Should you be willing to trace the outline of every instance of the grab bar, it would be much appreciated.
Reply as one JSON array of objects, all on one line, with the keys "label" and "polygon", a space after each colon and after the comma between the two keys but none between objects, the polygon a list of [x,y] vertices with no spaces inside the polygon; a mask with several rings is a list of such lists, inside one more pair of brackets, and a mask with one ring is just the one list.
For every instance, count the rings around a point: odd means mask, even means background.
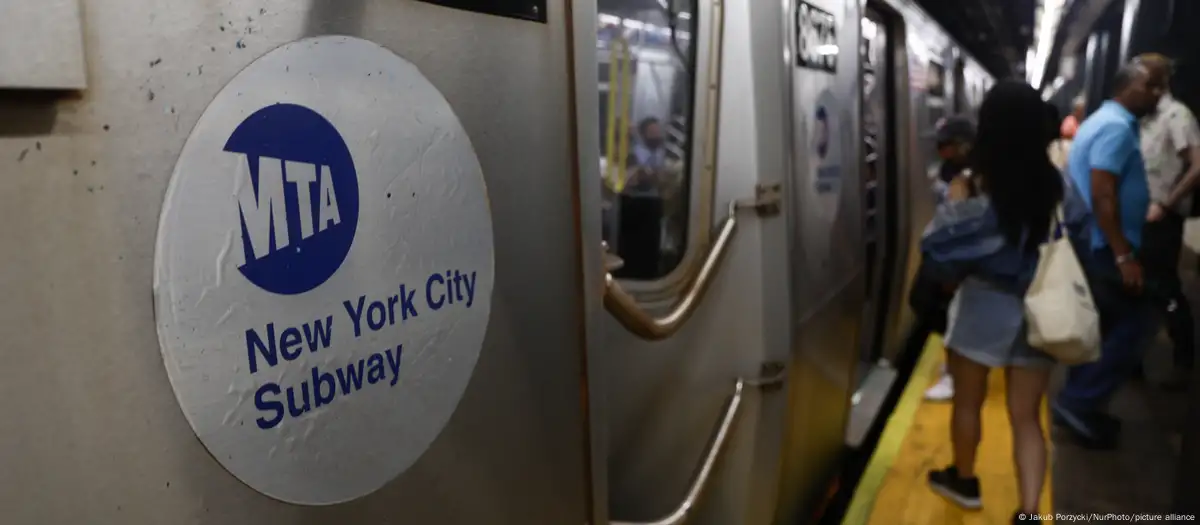
[{"label": "grab bar", "polygon": [[680,301],[663,317],[654,317],[643,309],[632,296],[625,291],[611,273],[606,272],[604,303],[607,310],[629,331],[643,338],[656,341],[668,338],[674,334],[695,311],[703,295],[711,283],[720,262],[726,254],[729,242],[737,228],[737,213],[738,205],[736,201],[730,203],[729,212],[720,228],[720,232],[701,263],[699,271],[684,292]]},{"label": "grab bar", "polygon": [[[736,200],[730,202],[727,215],[720,227],[718,235],[701,262],[698,271],[682,294],[682,298],[663,316],[655,317],[643,309],[632,296],[627,293],[609,270],[606,271],[604,305],[623,327],[638,336],[651,341],[663,340],[675,334],[695,311],[713,279],[727,251],[738,224],[737,212],[741,209],[754,209],[761,218],[780,213],[781,189],[780,184],[757,185],[755,198],[751,200]],[[603,248],[607,255],[607,243]]]},{"label": "grab bar", "polygon": [[730,436],[732,427],[740,412],[746,380],[740,378],[735,385],[734,392],[730,397],[720,422],[710,440],[700,466],[694,476],[684,499],[671,513],[664,517],[651,522],[630,522],[614,521],[609,525],[680,525],[685,523],[691,512],[696,506],[710,479],[716,463]]}]

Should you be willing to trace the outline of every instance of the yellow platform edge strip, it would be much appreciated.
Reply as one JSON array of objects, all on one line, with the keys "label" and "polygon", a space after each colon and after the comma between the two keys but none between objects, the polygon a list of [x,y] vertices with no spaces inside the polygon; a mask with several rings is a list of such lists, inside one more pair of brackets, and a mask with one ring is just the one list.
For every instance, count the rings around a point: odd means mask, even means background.
[{"label": "yellow platform edge strip", "polygon": [[[869,522],[873,513],[875,503],[882,489],[887,475],[892,469],[897,456],[901,451],[918,412],[923,403],[924,391],[939,372],[938,368],[944,360],[941,337],[931,336],[922,351],[922,355],[892,414],[889,418],[884,431],[856,489],[855,494],[842,521],[842,525],[862,525]],[[1049,468],[1043,491],[1040,512],[1044,515],[1053,514],[1052,478]],[[1048,404],[1043,403],[1042,415],[1044,428],[1049,429]],[[1053,465],[1054,447],[1052,442],[1047,442],[1049,467]]]},{"label": "yellow platform edge strip", "polygon": [[940,337],[931,336],[927,341],[911,377],[886,425],[870,461],[861,478],[842,522],[843,525],[860,525],[867,522],[873,509],[875,500],[911,426],[918,408],[923,400],[923,393],[942,361],[942,346]]}]

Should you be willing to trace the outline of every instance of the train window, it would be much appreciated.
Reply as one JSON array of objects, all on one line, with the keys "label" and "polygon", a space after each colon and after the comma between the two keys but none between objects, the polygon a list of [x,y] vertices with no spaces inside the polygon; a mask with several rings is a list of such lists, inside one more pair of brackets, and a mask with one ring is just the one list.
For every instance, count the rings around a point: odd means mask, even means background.
[{"label": "train window", "polygon": [[925,94],[925,106],[927,118],[925,123],[926,127],[922,134],[924,144],[923,149],[929,152],[931,163],[927,168],[932,174],[940,161],[934,138],[937,129],[948,115],[949,108],[946,99],[946,70],[939,62],[930,60],[926,71]]},{"label": "train window", "polygon": [[940,99],[945,96],[945,70],[943,66],[936,62],[930,62],[928,70],[927,83],[926,87],[928,96]]},{"label": "train window", "polygon": [[618,255],[624,264],[613,276],[630,280],[656,281],[672,272],[680,263],[687,248],[691,179],[690,161],[693,149],[692,100],[695,87],[695,48],[692,42],[696,0],[599,0],[598,49],[599,54],[600,168],[603,199],[603,235],[611,253]]},{"label": "train window", "polygon": [[953,93],[954,102],[953,111],[957,114],[966,114],[970,112],[970,105],[968,95],[968,90],[966,76],[965,65],[963,59],[956,59],[954,65],[954,78]]}]

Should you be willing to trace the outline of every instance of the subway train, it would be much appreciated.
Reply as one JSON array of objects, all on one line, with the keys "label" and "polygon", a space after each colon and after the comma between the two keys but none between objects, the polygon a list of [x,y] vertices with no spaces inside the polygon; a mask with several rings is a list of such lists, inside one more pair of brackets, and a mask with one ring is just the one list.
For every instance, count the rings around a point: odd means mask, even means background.
[{"label": "subway train", "polygon": [[932,130],[946,115],[974,113],[993,78],[911,0],[462,0],[150,1],[11,0],[0,26],[0,209],[5,219],[2,328],[0,504],[7,524],[712,524],[804,523],[819,512],[847,462],[888,415],[886,398],[908,380],[898,364],[910,358],[915,320],[904,299],[919,257],[917,241],[934,207],[928,178],[938,163]]}]

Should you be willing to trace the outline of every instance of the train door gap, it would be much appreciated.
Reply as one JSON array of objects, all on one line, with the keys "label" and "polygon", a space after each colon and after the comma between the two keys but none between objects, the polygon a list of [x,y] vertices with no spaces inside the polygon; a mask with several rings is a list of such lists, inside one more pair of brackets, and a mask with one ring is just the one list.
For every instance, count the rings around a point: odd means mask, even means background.
[{"label": "train door gap", "polygon": [[900,203],[900,163],[898,154],[901,143],[898,130],[899,114],[899,82],[908,83],[908,78],[898,79],[896,57],[903,56],[903,31],[898,30],[899,19],[897,14],[890,19],[886,19],[889,39],[886,43],[884,55],[887,59],[885,66],[884,99],[886,130],[884,144],[888,154],[883,158],[884,178],[886,182],[883,189],[884,212],[883,235],[885,242],[879,272],[882,277],[879,284],[880,298],[875,314],[879,321],[874,334],[871,361],[878,362],[883,359],[886,336],[889,327],[887,321],[890,317],[890,305],[903,304],[892,295],[903,293],[900,287],[894,286],[894,279],[903,280],[904,276],[893,269],[900,267],[900,244],[908,242],[906,233],[902,239],[900,213],[903,208]]},{"label": "train door gap", "polygon": [[852,409],[846,437],[848,446],[856,447],[862,444],[897,376],[893,367],[882,359],[891,289],[891,268],[895,267],[898,229],[895,215],[897,208],[895,145],[895,99],[892,19],[870,3],[863,11],[861,47],[862,63],[862,105],[860,129],[862,140],[862,160],[863,235],[866,275],[860,355],[856,372],[857,390],[852,399]]},{"label": "train door gap", "polygon": [[970,113],[971,109],[967,96],[967,92],[965,74],[965,60],[961,57],[957,57],[954,61],[953,83],[954,89],[954,105],[953,109],[955,114],[962,115]]}]

